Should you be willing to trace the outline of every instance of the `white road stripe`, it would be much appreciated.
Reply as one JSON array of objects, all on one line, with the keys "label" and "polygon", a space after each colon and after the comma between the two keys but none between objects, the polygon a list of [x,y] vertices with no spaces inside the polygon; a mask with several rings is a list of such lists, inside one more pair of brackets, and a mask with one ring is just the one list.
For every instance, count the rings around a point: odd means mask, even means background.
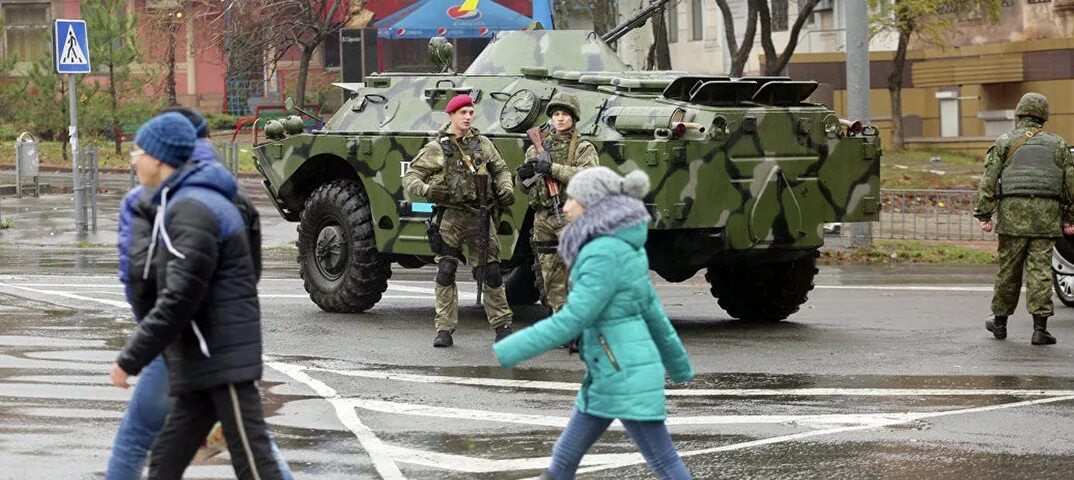
[{"label": "white road stripe", "polygon": [[304,372],[302,367],[278,362],[268,362],[267,365],[306,385],[319,395],[329,401],[335,409],[339,419],[356,437],[362,447],[370,457],[375,468],[382,478],[389,480],[400,479],[405,479],[398,467],[387,452],[385,445],[376,437],[375,433],[361,422],[354,408],[333,389],[322,382],[311,377]]},{"label": "white road stripe", "polygon": [[817,285],[813,288],[820,289],[845,290],[876,290],[899,291],[920,291],[943,292],[993,292],[993,286],[942,286],[920,285]]},{"label": "white road stripe", "polygon": [[[708,396],[719,397],[819,396],[1021,396],[1025,397],[1040,396],[1057,396],[1074,395],[1074,390],[1010,389],[913,389],[891,388],[811,388],[789,389],[699,389],[678,388],[666,390],[666,396],[687,397]],[[421,383],[462,385],[488,387],[564,391],[573,392],[579,389],[579,383],[486,378],[411,374],[376,370],[346,370],[309,367],[309,371],[319,371],[353,377]]]},{"label": "white road stripe", "polygon": [[[878,425],[867,425],[840,427],[799,433],[774,437],[699,450],[679,452],[680,457],[687,457],[738,450],[808,438],[896,425],[906,422],[893,420],[891,423]],[[912,420],[919,420],[972,413],[978,413],[1019,407],[1074,400],[1074,395],[1039,399],[995,405],[937,412],[916,414]],[[587,473],[637,465],[646,462],[640,454],[634,454],[634,460],[620,464],[590,467],[579,469],[577,473]]]},{"label": "white road stripe", "polygon": [[[830,427],[834,425],[887,425],[894,421],[904,423],[916,419],[917,413],[877,413],[873,414],[816,414],[794,415],[721,415],[699,416],[670,416],[665,423],[670,426],[736,425],[766,424],[789,424],[816,427],[821,426]],[[352,398],[347,400],[355,407],[382,413],[463,420],[470,420],[547,427],[563,428],[567,425],[568,417],[487,411],[365,399]],[[622,429],[620,422],[614,422],[612,427]]]},{"label": "white road stripe", "polygon": [[5,286],[25,291],[28,291],[44,295],[53,295],[76,300],[96,302],[114,307],[123,308],[127,308],[130,306],[125,302],[96,298],[65,292],[49,290],[42,290],[34,288],[26,287],[10,284],[0,284],[0,286]]}]

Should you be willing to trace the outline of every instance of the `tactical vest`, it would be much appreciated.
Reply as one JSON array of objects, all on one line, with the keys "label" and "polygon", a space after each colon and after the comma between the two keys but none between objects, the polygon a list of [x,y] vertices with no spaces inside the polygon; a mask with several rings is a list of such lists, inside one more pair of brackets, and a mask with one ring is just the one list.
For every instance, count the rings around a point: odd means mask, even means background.
[{"label": "tactical vest", "polygon": [[476,183],[473,177],[478,173],[487,174],[487,157],[481,148],[480,138],[476,134],[457,142],[451,135],[445,134],[438,138],[438,142],[444,154],[444,172],[443,180],[450,189],[451,193],[450,203],[456,205],[475,205],[477,201]]},{"label": "tactical vest", "polygon": [[1022,145],[1015,148],[1010,154],[1010,160],[1008,164],[1002,171],[1000,176],[1001,196],[1007,196],[1062,198],[1064,173],[1061,167],[1056,164],[1055,158],[1056,146],[1041,134],[1036,134],[1025,141]]}]

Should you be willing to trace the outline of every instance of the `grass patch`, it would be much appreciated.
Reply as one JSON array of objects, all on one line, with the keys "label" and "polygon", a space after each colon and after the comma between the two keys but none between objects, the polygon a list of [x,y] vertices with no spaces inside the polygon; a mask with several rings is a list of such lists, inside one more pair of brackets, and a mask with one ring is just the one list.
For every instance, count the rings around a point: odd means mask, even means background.
[{"label": "grass patch", "polygon": [[825,250],[821,252],[821,263],[829,264],[856,263],[876,264],[885,263],[920,263],[943,264],[976,265],[994,264],[996,260],[995,245],[990,243],[962,244],[905,240],[878,240],[868,247],[835,251]]},{"label": "grass patch", "polygon": [[[104,138],[91,138],[80,139],[80,144],[98,147],[98,162],[100,168],[126,170],[130,169],[130,160],[129,153],[133,145],[133,142],[126,142],[122,145],[120,154],[115,154],[114,143]],[[69,145],[64,148],[64,143],[53,141],[38,142],[39,165],[47,167],[54,167],[71,168],[70,151]],[[252,143],[240,141],[244,135],[240,135],[238,144],[239,166],[239,173],[257,173],[253,160]],[[0,141],[0,153],[0,165],[13,167],[15,162],[15,141]],[[215,141],[224,142],[230,140],[230,136],[221,136]],[[246,135],[248,141],[250,135]],[[64,155],[66,150],[66,161]]]},{"label": "grass patch", "polygon": [[[931,150],[906,150],[895,152],[885,152],[881,161],[881,188],[922,189],[976,189],[984,169],[983,157],[970,156],[952,152]],[[941,161],[934,163],[931,159],[938,156]]]},{"label": "grass patch", "polygon": [[0,230],[8,229],[13,228],[15,224],[13,219],[9,218],[3,218],[5,219],[0,219]]}]

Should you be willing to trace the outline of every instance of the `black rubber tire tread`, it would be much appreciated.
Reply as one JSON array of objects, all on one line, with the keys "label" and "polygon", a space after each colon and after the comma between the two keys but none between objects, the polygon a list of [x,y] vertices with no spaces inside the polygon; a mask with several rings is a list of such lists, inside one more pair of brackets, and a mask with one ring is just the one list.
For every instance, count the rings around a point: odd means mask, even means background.
[{"label": "black rubber tire tread", "polygon": [[[313,191],[307,200],[301,213],[298,228],[298,261],[305,288],[313,302],[326,312],[337,313],[357,313],[370,309],[379,301],[386,290],[391,273],[391,262],[376,251],[372,219],[368,198],[361,187],[353,181],[340,179],[322,185]],[[338,222],[347,235],[347,266],[340,278],[334,281],[324,276],[313,263],[317,237],[326,220]]]},{"label": "black rubber tire tread", "polygon": [[718,269],[710,267],[706,273],[706,280],[710,283],[712,295],[717,298],[720,306],[734,318],[749,322],[775,322],[783,320],[799,310],[800,306],[807,301],[808,294],[814,287],[813,279],[818,271],[815,261],[820,252],[814,251],[809,254],[789,262],[768,263],[755,265],[743,262],[728,265]]},{"label": "black rubber tire tread", "polygon": [[1074,307],[1074,299],[1067,300],[1062,293],[1058,283],[1058,275],[1053,269],[1052,273],[1053,289],[1056,295],[1061,302],[1067,307]]},{"label": "black rubber tire tread", "polygon": [[534,257],[534,262],[529,262],[523,261],[517,266],[508,271],[504,272],[504,281],[506,297],[510,305],[529,305],[537,302],[543,298],[542,292],[538,286],[537,276],[534,270],[536,263],[536,257]]}]

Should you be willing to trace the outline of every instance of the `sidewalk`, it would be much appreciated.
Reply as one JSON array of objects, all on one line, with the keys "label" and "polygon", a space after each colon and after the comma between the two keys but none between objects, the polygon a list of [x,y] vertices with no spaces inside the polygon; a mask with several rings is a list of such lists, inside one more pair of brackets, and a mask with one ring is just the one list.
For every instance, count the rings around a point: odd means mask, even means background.
[{"label": "sidewalk", "polygon": [[[40,183],[49,185],[52,193],[36,198],[31,195],[32,187],[23,189],[23,198],[18,199],[11,195],[0,196],[0,219],[9,220],[15,223],[11,228],[0,230],[0,245],[33,246],[95,246],[110,247],[116,245],[119,206],[122,196],[132,187],[129,173],[101,173],[99,179],[97,232],[76,233],[72,179],[71,172],[41,172]],[[296,224],[284,220],[274,208],[261,187],[259,177],[242,176],[239,183],[257,207],[261,215],[263,248],[293,247],[297,239]],[[0,185],[12,185],[14,181],[14,170],[0,170]]]}]

